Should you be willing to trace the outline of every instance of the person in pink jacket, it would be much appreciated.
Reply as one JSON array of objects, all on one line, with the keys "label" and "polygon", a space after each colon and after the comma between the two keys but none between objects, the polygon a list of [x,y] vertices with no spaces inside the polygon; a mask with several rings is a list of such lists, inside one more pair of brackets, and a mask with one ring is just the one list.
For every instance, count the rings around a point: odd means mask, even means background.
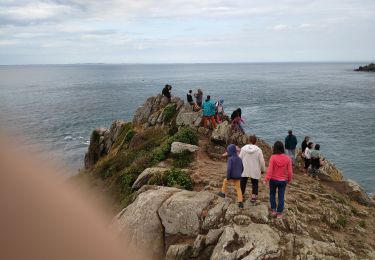
[{"label": "person in pink jacket", "polygon": [[[266,185],[269,181],[270,195],[271,215],[278,218],[282,218],[282,214],[284,207],[284,196],[287,184],[291,182],[293,174],[292,169],[292,165],[291,158],[285,154],[284,144],[280,141],[276,141],[273,147],[273,155],[271,156],[266,176],[263,182]],[[276,207],[276,189],[278,192],[278,202]]]}]

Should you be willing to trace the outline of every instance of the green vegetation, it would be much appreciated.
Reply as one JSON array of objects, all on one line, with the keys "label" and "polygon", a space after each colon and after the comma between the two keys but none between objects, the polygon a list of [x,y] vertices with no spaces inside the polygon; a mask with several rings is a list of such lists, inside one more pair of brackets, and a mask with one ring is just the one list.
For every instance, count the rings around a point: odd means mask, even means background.
[{"label": "green vegetation", "polygon": [[170,187],[174,187],[181,188],[188,190],[192,190],[193,186],[193,183],[189,175],[180,169],[173,168],[166,173],[166,185]]},{"label": "green vegetation", "polygon": [[190,144],[197,145],[199,140],[199,137],[196,131],[188,127],[183,127],[172,137],[172,141],[171,144],[174,141],[176,141]]},{"label": "green vegetation", "polygon": [[[134,193],[131,187],[135,180],[144,169],[151,167],[169,157],[172,142],[177,141],[193,144],[198,144],[198,136],[195,130],[188,128],[181,128],[177,131],[171,131],[154,128],[150,128],[140,133],[135,131],[131,123],[128,123],[123,125],[113,149],[109,154],[98,161],[89,173],[93,180],[101,182],[104,186],[103,188],[117,204],[115,206],[117,210],[126,206],[133,201]],[[192,189],[193,185],[189,175],[178,169],[174,169],[164,174],[156,175],[149,180],[149,184],[154,184],[188,189]],[[177,168],[182,168],[187,166],[193,159],[193,155],[187,152],[173,156],[173,165]],[[94,139],[100,136],[97,134],[92,137]],[[170,108],[171,111],[176,108]]]},{"label": "green vegetation", "polygon": [[365,229],[366,227],[367,226],[365,221],[363,220],[362,220],[358,222],[358,226]]},{"label": "green vegetation", "polygon": [[180,153],[174,154],[172,156],[173,160],[174,158],[173,162],[173,166],[176,168],[184,168],[186,167],[193,161],[194,157],[193,153],[192,153],[189,151],[186,150]]},{"label": "green vegetation", "polygon": [[165,107],[163,112],[164,116],[164,120],[165,122],[169,122],[173,119],[172,118],[176,116],[176,112],[177,112],[176,108],[176,104],[170,104]]},{"label": "green vegetation", "polygon": [[340,215],[337,220],[334,227],[337,228],[341,228],[339,227],[345,228],[347,226],[348,222],[347,218],[345,216],[341,215]]}]

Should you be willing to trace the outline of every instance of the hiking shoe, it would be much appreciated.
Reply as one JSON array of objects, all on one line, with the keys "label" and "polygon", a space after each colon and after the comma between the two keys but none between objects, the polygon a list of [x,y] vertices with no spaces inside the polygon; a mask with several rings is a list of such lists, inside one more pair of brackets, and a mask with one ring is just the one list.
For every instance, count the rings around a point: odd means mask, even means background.
[{"label": "hiking shoe", "polygon": [[253,203],[256,203],[257,199],[257,196],[255,195],[253,195],[250,201]]},{"label": "hiking shoe", "polygon": [[220,191],[217,195],[223,198],[225,198],[225,193],[221,192]]},{"label": "hiking shoe", "polygon": [[239,202],[238,204],[239,208],[242,208],[240,209],[244,208],[244,206],[243,202]]},{"label": "hiking shoe", "polygon": [[274,210],[270,210],[270,215],[273,217],[277,217],[277,212]]},{"label": "hiking shoe", "polygon": [[276,213],[276,218],[278,219],[282,219],[283,218],[283,214],[281,213]]}]

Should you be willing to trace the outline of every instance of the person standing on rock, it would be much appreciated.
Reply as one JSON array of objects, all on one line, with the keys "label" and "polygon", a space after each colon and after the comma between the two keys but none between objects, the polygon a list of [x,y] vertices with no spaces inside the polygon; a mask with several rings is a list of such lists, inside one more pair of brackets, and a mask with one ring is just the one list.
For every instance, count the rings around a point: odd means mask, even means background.
[{"label": "person standing on rock", "polygon": [[311,163],[311,150],[313,147],[313,143],[311,142],[309,142],[306,147],[303,154],[304,154],[304,170],[306,175],[308,172],[309,167]]},{"label": "person standing on rock", "polygon": [[198,88],[197,93],[194,94],[194,96],[196,99],[196,104],[201,108],[202,108],[203,94],[202,90],[200,88],[199,90]]},{"label": "person standing on rock", "polygon": [[[281,141],[275,141],[273,148],[273,155],[271,156],[266,176],[263,182],[266,186],[269,182],[270,193],[270,197],[271,215],[278,218],[282,218],[282,213],[284,209],[284,197],[287,184],[291,182],[293,174],[292,169],[292,164],[290,158],[285,153],[284,146]],[[278,202],[276,206],[276,190],[278,193]]]},{"label": "person standing on rock", "polygon": [[166,99],[167,97],[170,102],[171,98],[171,92],[172,86],[168,84],[166,84],[162,91],[162,95],[166,97]]},{"label": "person standing on rock", "polygon": [[293,135],[292,130],[290,130],[288,131],[288,135],[285,139],[285,148],[292,161],[292,165],[294,166],[296,157],[295,158],[295,153],[296,147],[298,142],[296,137],[297,136]]},{"label": "person standing on rock", "polygon": [[321,158],[320,147],[319,143],[314,146],[314,150],[313,148],[310,153],[311,159],[311,166],[310,173],[309,175],[314,178],[317,178],[318,173],[319,169],[323,164],[324,163],[324,159]]},{"label": "person standing on rock", "polygon": [[223,103],[224,105],[224,100],[223,98],[219,98],[221,99],[219,100],[215,103],[216,115],[216,119],[218,123],[220,123],[224,115],[224,110]]},{"label": "person standing on rock", "polygon": [[227,168],[227,175],[225,179],[224,178],[222,187],[221,191],[217,194],[225,199],[227,188],[228,183],[234,184],[237,195],[237,199],[238,205],[240,208],[244,208],[243,201],[243,196],[241,190],[240,183],[241,175],[243,171],[243,164],[241,159],[237,154],[236,147],[234,144],[230,144],[227,148],[228,157]]},{"label": "person standing on rock", "polygon": [[254,203],[256,202],[258,195],[258,184],[261,174],[265,172],[265,163],[262,151],[256,144],[257,138],[254,134],[248,138],[250,143],[242,147],[239,157],[241,158],[243,163],[244,169],[241,176],[241,190],[244,197],[248,178],[250,178],[252,185],[252,193],[251,202]]},{"label": "person standing on rock", "polygon": [[209,120],[211,122],[212,126],[215,130],[216,126],[216,124],[214,116],[215,116],[215,105],[211,100],[210,95],[208,95],[204,103],[203,104],[203,126],[206,127],[207,127],[207,120]]}]

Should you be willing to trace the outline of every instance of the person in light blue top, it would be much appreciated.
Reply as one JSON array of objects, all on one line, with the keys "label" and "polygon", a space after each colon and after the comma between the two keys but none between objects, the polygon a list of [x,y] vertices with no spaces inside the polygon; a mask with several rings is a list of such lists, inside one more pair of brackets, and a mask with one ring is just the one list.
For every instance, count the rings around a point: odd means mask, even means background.
[{"label": "person in light blue top", "polygon": [[213,128],[217,128],[216,127],[215,117],[216,111],[214,102],[211,101],[210,95],[208,95],[202,107],[203,107],[203,126],[206,127],[207,127],[207,120],[210,120],[211,123]]}]

